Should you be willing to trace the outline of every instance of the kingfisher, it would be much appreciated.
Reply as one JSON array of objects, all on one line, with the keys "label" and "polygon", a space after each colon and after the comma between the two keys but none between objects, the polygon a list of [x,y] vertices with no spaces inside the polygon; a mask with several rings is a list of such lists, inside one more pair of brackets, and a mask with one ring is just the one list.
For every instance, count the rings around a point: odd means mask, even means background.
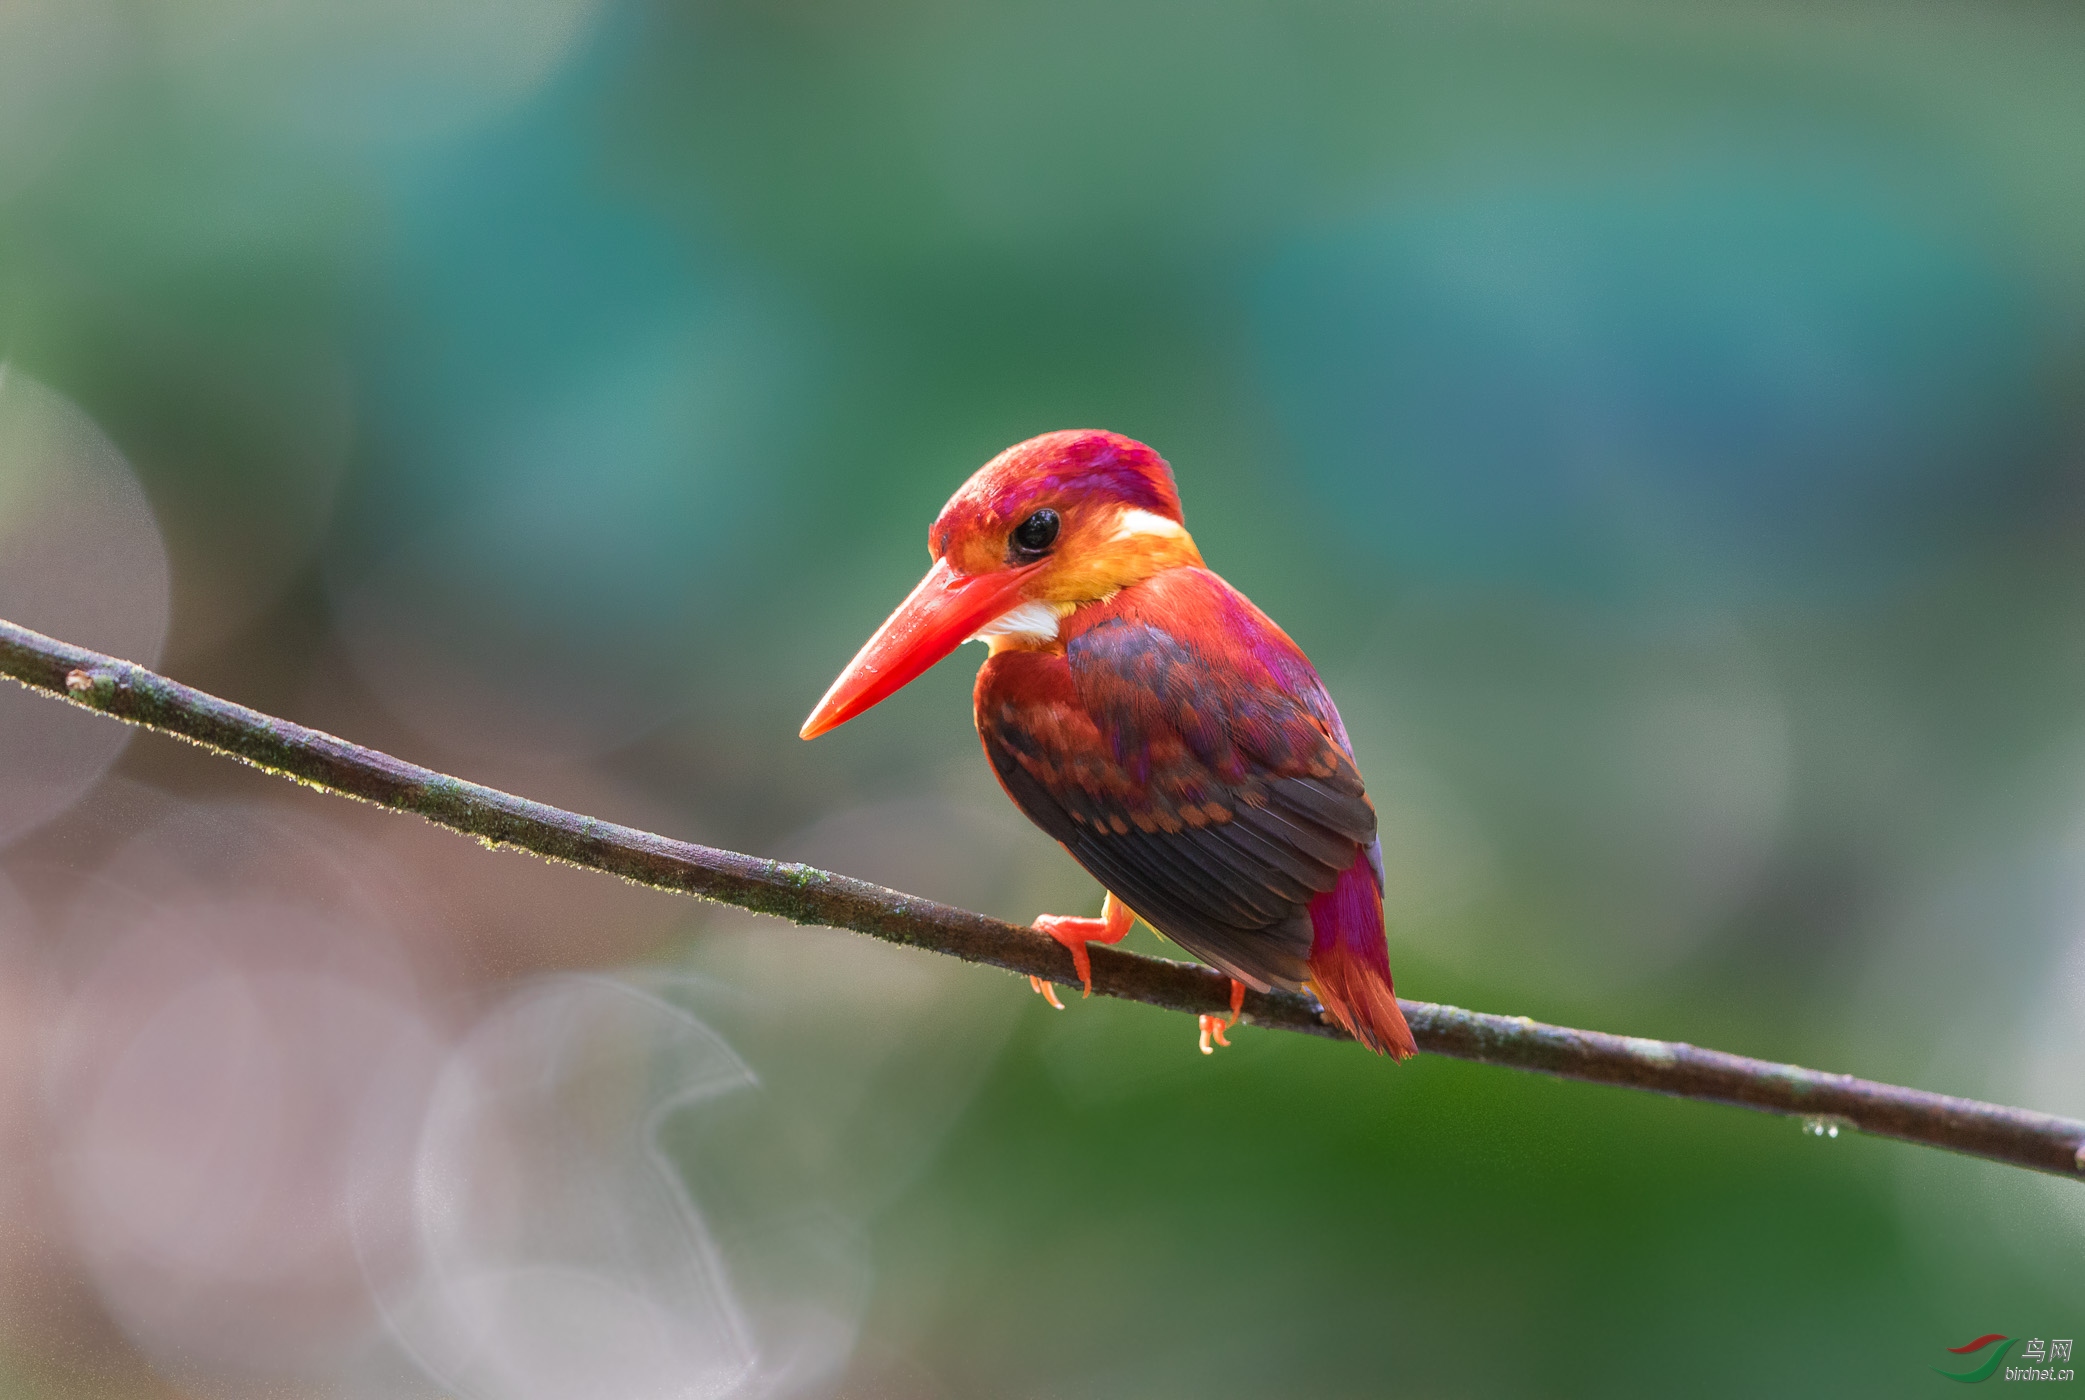
[{"label": "kingfisher", "polygon": [[[1416,1050],[1393,988],[1383,913],[1383,868],[1375,815],[1337,707],[1300,647],[1237,589],[1207,567],[1186,527],[1172,469],[1152,448],[1115,432],[1073,429],[1048,433],[1013,446],[979,468],[945,505],[929,530],[930,570],[835,680],[800,731],[808,741],[882,702],[968,640],[989,646],[974,689],[974,723],[1006,795],[1105,889],[1099,918],[1042,914],[1033,925],[1068,949],[1087,995],[1093,991],[1088,943],[1119,943],[1137,918],[1232,979],[1230,1018],[1202,1017],[1202,1051],[1235,1023],[1246,988],[1309,991],[1357,1041],[1401,1060]],[[1036,990],[1062,1007],[1049,983],[1031,977]]]}]

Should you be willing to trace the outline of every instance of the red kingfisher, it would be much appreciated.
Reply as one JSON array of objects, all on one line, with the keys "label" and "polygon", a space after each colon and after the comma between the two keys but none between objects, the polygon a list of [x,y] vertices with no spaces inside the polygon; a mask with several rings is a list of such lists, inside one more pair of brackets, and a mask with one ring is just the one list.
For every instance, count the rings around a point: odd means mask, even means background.
[{"label": "red kingfisher", "polygon": [[[1338,711],[1306,655],[1275,623],[1205,564],[1185,525],[1171,467],[1148,446],[1109,431],[1066,429],[1016,444],[980,468],[945,505],[928,533],[932,568],[835,681],[800,731],[813,739],[879,703],[970,639],[990,647],[974,688],[974,720],[986,754],[1009,798],[1106,889],[1100,918],[1043,915],[1033,925],[1068,948],[1089,996],[1092,988],[1088,942],[1117,943],[1136,917],[1232,978],[1232,1019],[1202,1018],[1203,1050],[1234,1021],[1246,988],[1309,990],[1358,1041],[1402,1060],[1416,1049],[1393,989],[1384,925],[1382,864],[1375,816]],[[1030,979],[1056,1004],[1048,983]]]}]

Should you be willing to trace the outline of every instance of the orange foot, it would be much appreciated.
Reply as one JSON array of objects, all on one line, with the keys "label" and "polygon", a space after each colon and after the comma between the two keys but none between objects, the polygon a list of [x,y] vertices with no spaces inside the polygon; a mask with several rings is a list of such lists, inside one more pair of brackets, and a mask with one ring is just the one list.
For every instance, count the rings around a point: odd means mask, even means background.
[{"label": "orange foot", "polygon": [[1242,983],[1234,979],[1230,983],[1230,1013],[1228,1018],[1206,1013],[1200,1015],[1200,1051],[1205,1055],[1212,1054],[1215,1047],[1230,1048],[1226,1032],[1236,1024],[1240,1014],[1246,989]]},{"label": "orange foot", "polygon": [[[1088,997],[1092,994],[1090,958],[1086,945],[1091,941],[1114,945],[1127,935],[1135,916],[1110,891],[1105,897],[1101,918],[1043,915],[1034,920],[1033,927],[1056,940],[1071,952],[1076,972]],[[1043,978],[1031,977],[1031,984],[1055,1005],[1061,1006],[1049,985]]]}]

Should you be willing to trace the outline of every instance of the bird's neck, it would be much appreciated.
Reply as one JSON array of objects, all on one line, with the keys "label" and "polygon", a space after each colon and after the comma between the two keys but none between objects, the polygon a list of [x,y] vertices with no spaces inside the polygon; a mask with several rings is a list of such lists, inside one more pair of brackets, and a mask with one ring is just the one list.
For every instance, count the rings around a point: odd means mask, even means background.
[{"label": "bird's neck", "polygon": [[986,642],[993,656],[1012,650],[1062,651],[1065,637],[1080,629],[1079,622],[1111,604],[1119,594],[1169,570],[1184,567],[1203,567],[1202,557],[1185,527],[1172,519],[1142,510],[1125,508],[1105,527],[1108,533],[1049,574],[1036,595],[1007,612],[972,638]]},{"label": "bird's neck", "polygon": [[1051,577],[1039,600],[1053,604],[1070,604],[1074,609],[1103,603],[1121,591],[1173,568],[1203,566],[1202,556],[1185,527],[1174,520],[1134,508],[1118,514],[1108,535]]},{"label": "bird's neck", "polygon": [[1003,616],[976,638],[987,642],[991,657],[1009,651],[1063,652],[1067,640],[1085,630],[1123,602],[1123,594],[1174,568],[1203,568],[1199,553],[1189,553],[1152,568],[1135,570],[1115,586],[1081,597],[1026,602]]}]

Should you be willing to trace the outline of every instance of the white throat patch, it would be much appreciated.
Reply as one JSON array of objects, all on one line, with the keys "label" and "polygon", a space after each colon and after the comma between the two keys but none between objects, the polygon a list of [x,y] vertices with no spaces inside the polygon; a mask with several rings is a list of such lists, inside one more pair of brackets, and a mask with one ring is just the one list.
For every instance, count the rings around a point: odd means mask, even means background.
[{"label": "white throat patch", "polygon": [[1062,612],[1058,606],[1047,602],[1031,601],[1016,606],[982,628],[966,640],[991,642],[998,638],[1020,641],[1049,642],[1057,638]]}]

